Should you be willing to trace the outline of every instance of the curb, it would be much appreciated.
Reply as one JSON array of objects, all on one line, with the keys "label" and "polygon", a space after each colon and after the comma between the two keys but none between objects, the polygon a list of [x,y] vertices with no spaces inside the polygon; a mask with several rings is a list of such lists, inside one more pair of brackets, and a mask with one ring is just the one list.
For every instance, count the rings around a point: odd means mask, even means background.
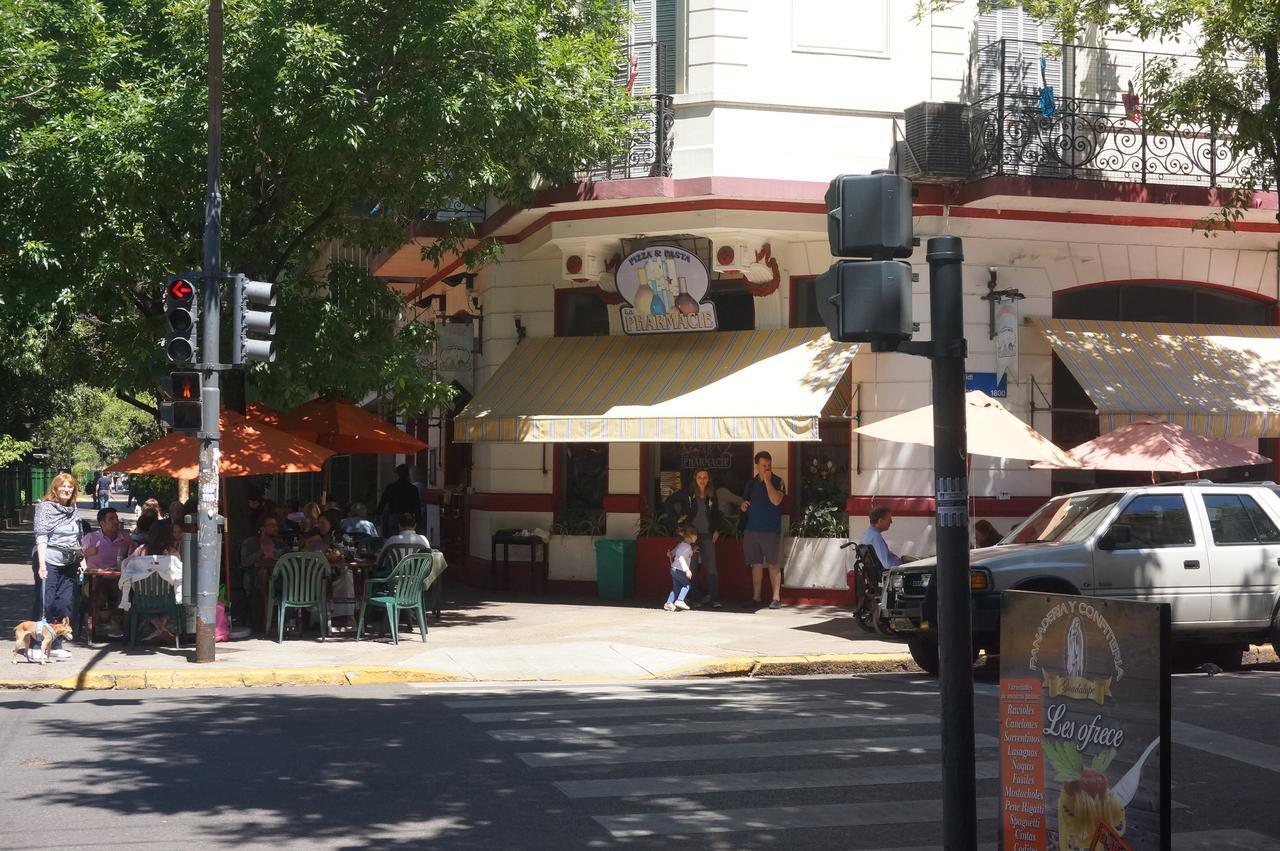
[{"label": "curb", "polygon": [[[478,682],[474,677],[412,668],[355,666],[275,669],[245,669],[214,671],[188,670],[147,670],[116,672],[86,672],[59,679],[0,679],[0,690],[46,690],[199,689],[260,687],[383,685],[417,683]],[[689,665],[655,673],[644,679],[665,680],[716,678],[740,676],[795,676],[821,674],[918,671],[907,653],[869,654],[824,654],[808,656],[761,656],[721,659]],[[486,682],[583,682],[634,681],[637,677],[583,676],[512,676]]]},{"label": "curb", "polygon": [[40,689],[61,690],[174,689],[308,686],[380,685],[410,683],[471,681],[469,677],[419,669],[356,666],[276,669],[244,669],[219,671],[179,670],[144,670],[113,673],[103,672],[87,672],[55,680],[0,679],[0,690],[31,690]]},{"label": "curb", "polygon": [[797,656],[755,656],[724,659],[678,667],[654,674],[653,679],[686,679],[743,676],[798,676],[824,674],[902,672],[920,672],[908,653],[821,654]]}]

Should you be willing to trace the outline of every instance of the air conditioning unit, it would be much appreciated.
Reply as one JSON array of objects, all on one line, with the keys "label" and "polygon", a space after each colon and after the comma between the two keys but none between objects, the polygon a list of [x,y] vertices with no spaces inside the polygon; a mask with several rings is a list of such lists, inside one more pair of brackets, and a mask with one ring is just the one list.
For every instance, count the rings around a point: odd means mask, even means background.
[{"label": "air conditioning unit", "polygon": [[931,179],[954,180],[969,178],[970,172],[968,106],[961,103],[936,103],[924,102],[905,109],[905,151],[895,151],[900,173],[912,179]]}]

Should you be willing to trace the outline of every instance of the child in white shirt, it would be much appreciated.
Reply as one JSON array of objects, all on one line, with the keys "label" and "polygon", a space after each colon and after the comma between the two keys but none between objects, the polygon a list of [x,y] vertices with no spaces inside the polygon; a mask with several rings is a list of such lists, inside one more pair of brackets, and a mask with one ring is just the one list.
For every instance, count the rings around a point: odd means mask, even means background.
[{"label": "child in white shirt", "polygon": [[681,525],[677,527],[677,533],[682,542],[667,553],[672,560],[670,569],[673,587],[664,606],[666,611],[686,610],[690,608],[685,602],[692,580],[691,562],[694,544],[697,540],[697,531],[692,525]]}]

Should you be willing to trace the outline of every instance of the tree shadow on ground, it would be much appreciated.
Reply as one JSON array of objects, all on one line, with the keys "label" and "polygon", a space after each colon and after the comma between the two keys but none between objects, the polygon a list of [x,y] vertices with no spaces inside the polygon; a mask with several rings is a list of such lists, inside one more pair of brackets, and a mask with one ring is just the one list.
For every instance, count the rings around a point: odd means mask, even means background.
[{"label": "tree shadow on ground", "polygon": [[127,724],[94,726],[61,718],[30,723],[36,735],[80,740],[73,784],[53,784],[42,793],[50,802],[81,810],[182,820],[195,842],[237,846],[308,840],[341,848],[409,847],[491,848],[499,845],[491,831],[513,808],[546,810],[547,801],[522,800],[546,793],[511,781],[510,774],[493,768],[494,754],[479,732],[472,732],[432,708],[430,699],[413,695],[383,698],[244,692],[234,695],[205,695],[165,699],[162,711],[130,715]]}]

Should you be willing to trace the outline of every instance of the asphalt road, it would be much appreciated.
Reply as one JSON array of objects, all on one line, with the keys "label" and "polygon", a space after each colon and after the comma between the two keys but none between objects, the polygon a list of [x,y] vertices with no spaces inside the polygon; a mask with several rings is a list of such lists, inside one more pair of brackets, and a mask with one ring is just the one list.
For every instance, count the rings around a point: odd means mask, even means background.
[{"label": "asphalt road", "polygon": [[[501,848],[755,848],[924,849],[941,845],[936,682],[908,674],[851,678],[766,679],[572,686],[455,686],[273,690],[3,693],[0,699],[0,848],[127,846],[494,849]],[[1174,849],[1280,849],[1280,813],[1273,794],[1280,779],[1280,731],[1275,723],[1280,670],[1255,670],[1246,674],[1175,677]],[[978,683],[980,829],[995,847],[995,684]]]}]

